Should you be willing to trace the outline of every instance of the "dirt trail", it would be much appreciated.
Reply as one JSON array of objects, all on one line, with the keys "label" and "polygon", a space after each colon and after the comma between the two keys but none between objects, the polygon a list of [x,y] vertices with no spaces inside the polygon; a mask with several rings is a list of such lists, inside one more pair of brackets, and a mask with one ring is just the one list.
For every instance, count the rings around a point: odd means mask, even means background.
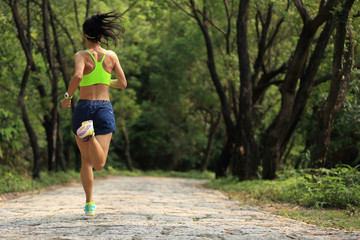
[{"label": "dirt trail", "polygon": [[288,239],[360,239],[360,232],[347,232],[317,227],[260,211],[248,206],[240,205],[233,201],[226,198],[222,193],[201,187],[203,180],[167,178],[136,177],[115,177],[96,181],[94,195],[97,206],[97,215],[93,217],[84,217],[83,212],[84,195],[81,185],[62,187],[58,189],[37,194],[20,197],[9,201],[0,202],[0,239],[127,239],[131,240],[144,239],[185,239]]}]

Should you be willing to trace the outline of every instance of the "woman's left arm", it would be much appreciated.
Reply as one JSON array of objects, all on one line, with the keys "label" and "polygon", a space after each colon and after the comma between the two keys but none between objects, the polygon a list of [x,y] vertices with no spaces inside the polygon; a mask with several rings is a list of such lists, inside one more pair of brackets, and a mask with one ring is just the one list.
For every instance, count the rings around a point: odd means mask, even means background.
[{"label": "woman's left arm", "polygon": [[110,86],[114,88],[125,88],[127,87],[127,83],[125,75],[123,70],[121,66],[118,58],[116,54],[112,52],[112,56],[116,59],[115,62],[115,64],[113,70],[116,76],[116,79],[112,79],[110,83]]}]

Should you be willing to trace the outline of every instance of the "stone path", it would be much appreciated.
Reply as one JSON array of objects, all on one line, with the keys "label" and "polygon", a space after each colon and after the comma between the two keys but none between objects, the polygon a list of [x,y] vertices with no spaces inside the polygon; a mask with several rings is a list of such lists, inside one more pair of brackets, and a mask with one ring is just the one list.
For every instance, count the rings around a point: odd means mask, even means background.
[{"label": "stone path", "polygon": [[360,239],[360,232],[345,232],[317,227],[260,211],[248,206],[239,205],[235,201],[229,200],[220,192],[201,187],[203,180],[167,178],[136,177],[115,177],[95,182],[94,198],[97,205],[97,216],[88,218],[83,215],[84,194],[81,185],[69,186],[33,195],[29,195],[6,201],[0,202],[0,239],[122,239],[126,240],[155,239],[187,240],[192,239],[291,239]]}]

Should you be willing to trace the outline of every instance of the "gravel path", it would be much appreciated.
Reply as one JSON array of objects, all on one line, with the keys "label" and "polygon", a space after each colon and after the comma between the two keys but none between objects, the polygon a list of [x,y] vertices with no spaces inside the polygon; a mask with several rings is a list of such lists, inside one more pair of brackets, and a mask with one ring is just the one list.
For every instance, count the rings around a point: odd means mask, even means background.
[{"label": "gravel path", "polygon": [[11,200],[0,202],[0,239],[127,239],[131,240],[144,239],[185,239],[301,239],[360,239],[360,232],[347,232],[317,227],[260,211],[248,206],[240,205],[233,201],[226,198],[222,193],[201,187],[203,180],[167,178],[136,177],[114,177],[109,179],[97,180],[95,184],[94,198],[97,205],[97,216],[88,218],[83,215],[84,195],[81,185],[63,187],[53,190],[37,194],[24,196]]}]

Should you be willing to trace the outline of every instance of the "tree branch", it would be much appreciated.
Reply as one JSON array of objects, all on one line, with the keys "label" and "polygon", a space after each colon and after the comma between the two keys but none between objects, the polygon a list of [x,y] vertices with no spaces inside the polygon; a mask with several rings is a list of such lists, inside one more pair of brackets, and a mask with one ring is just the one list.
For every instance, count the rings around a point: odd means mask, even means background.
[{"label": "tree branch", "polygon": [[207,25],[207,21],[202,21],[199,16],[196,10],[196,6],[194,0],[190,0],[190,6],[192,10],[196,20],[203,34],[206,46],[207,54],[207,64],[210,74],[212,80],[218,95],[221,103],[223,116],[226,126],[228,137],[229,139],[233,139],[234,135],[234,126],[233,122],[231,118],[231,112],[230,105],[227,100],[227,98],[219,77],[217,73],[214,55],[213,51],[213,47],[208,29]]},{"label": "tree branch", "polygon": [[185,10],[187,9],[185,9],[174,0],[171,0],[172,3],[179,9],[189,16],[193,18],[195,18],[195,16],[187,11]]},{"label": "tree branch", "polygon": [[2,84],[0,84],[0,87],[10,93],[13,93],[8,87]]},{"label": "tree branch", "polygon": [[223,0],[225,8],[227,19],[227,28],[225,37],[226,39],[226,48],[227,54],[230,54],[231,47],[230,44],[230,39],[232,24],[231,26],[231,21],[232,15],[229,9],[228,0]]},{"label": "tree branch", "polygon": [[[271,35],[267,44],[265,47],[265,49],[268,49],[272,44],[277,34],[278,33],[281,26],[284,21],[284,17],[282,17],[278,22],[276,25],[275,29],[272,35]],[[288,11],[290,7],[290,2],[288,2],[288,4],[286,8],[286,11]]]},{"label": "tree branch", "polygon": [[208,15],[204,13],[198,9],[195,10],[202,15],[213,27],[224,35],[226,36],[226,32],[218,26],[210,19],[206,16]]},{"label": "tree branch", "polygon": [[86,10],[85,19],[88,18],[89,15],[90,5],[91,0],[87,0],[86,6]]},{"label": "tree branch", "polygon": [[317,15],[312,21],[315,28],[319,27],[324,22],[331,16],[332,12],[336,6],[337,5],[339,4],[340,0],[328,0],[328,1],[323,7],[319,9],[319,11]]},{"label": "tree branch", "polygon": [[254,65],[254,73],[252,76],[252,82],[256,85],[260,68],[263,62],[264,56],[265,56],[266,46],[266,39],[268,34],[268,30],[271,23],[272,15],[273,4],[271,2],[268,6],[267,14],[265,18],[265,22],[262,16],[262,14],[258,9],[258,14],[260,18],[262,27],[261,36],[260,34],[260,39],[258,42],[258,52]]},{"label": "tree branch", "polygon": [[224,4],[227,17],[227,19],[231,19],[232,15],[229,9],[229,5],[228,0],[223,0],[223,2]]},{"label": "tree branch", "polygon": [[80,25],[78,17],[77,2],[77,0],[74,0],[74,5],[75,17],[77,26],[79,31],[80,31]]},{"label": "tree branch", "polygon": [[302,0],[293,0],[294,3],[299,12],[304,24],[311,20],[311,18],[304,5]]},{"label": "tree branch", "polygon": [[271,80],[280,74],[285,72],[289,64],[285,63],[277,69],[274,70],[267,73],[264,71],[265,72],[261,77],[257,86],[254,87],[253,102],[256,103],[261,95],[262,95],[263,91],[269,87],[269,86],[274,85],[278,86],[284,82],[285,81],[280,80],[271,82]]},{"label": "tree branch", "polygon": [[138,0],[135,1],[135,2],[128,7],[125,11],[120,14],[120,16],[122,16],[126,14],[130,9],[131,11],[131,7],[132,8],[137,4]]},{"label": "tree branch", "polygon": [[71,46],[72,44],[74,55],[77,51],[77,50],[74,42],[71,35],[65,26],[58,20],[56,16],[54,16],[54,19],[56,23],[57,24],[59,25],[66,35],[71,43]]},{"label": "tree branch", "polygon": [[314,87],[318,85],[327,81],[331,80],[332,75],[330,74],[323,76],[315,80],[313,84]]}]

